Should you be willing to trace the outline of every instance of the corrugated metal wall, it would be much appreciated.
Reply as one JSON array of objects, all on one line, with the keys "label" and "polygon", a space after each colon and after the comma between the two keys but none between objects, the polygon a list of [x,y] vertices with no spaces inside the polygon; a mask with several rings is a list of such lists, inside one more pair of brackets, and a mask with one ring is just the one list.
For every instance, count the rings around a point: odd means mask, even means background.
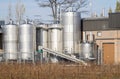
[{"label": "corrugated metal wall", "polygon": [[95,19],[92,18],[90,19],[83,19],[82,22],[82,29],[85,31],[91,31],[100,30],[104,30],[108,29],[108,18],[93,18]]},{"label": "corrugated metal wall", "polygon": [[112,28],[120,28],[120,13],[110,13],[109,16],[109,27]]}]

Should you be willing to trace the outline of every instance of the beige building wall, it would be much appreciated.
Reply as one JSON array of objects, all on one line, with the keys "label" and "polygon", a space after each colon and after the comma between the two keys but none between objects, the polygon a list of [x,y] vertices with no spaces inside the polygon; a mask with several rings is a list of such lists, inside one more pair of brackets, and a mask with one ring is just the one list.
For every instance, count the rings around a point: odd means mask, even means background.
[{"label": "beige building wall", "polygon": [[[86,35],[89,35],[90,33],[91,32],[94,36],[94,38],[96,42],[99,47],[99,49],[101,50],[102,56],[103,54],[103,43],[114,43],[114,55],[115,53],[114,58],[114,64],[119,64],[120,62],[120,30],[107,30],[105,31],[86,31]],[[82,33],[85,34],[85,31]],[[103,57],[102,60],[103,62]]]}]

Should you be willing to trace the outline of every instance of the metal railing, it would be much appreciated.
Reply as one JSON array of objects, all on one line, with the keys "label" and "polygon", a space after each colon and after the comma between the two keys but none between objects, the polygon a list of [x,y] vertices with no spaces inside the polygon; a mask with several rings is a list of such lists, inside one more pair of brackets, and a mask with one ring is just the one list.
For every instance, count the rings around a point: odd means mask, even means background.
[{"label": "metal railing", "polygon": [[49,53],[63,58],[74,62],[77,63],[81,63],[85,65],[86,65],[88,64],[84,61],[76,58],[75,57],[64,54],[53,50],[48,48],[43,48],[43,50],[45,50]]}]

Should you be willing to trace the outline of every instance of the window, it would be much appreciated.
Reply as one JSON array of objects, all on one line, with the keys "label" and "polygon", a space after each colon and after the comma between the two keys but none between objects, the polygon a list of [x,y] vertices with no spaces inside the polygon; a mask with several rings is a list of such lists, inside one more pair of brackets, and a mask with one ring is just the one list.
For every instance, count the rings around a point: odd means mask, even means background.
[{"label": "window", "polygon": [[102,36],[102,32],[100,30],[98,33],[97,31],[97,36],[100,37]]}]

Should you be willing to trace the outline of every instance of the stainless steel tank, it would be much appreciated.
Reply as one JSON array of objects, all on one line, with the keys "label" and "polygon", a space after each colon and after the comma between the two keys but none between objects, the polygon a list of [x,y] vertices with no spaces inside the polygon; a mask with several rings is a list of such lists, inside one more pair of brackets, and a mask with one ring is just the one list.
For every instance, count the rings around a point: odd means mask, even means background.
[{"label": "stainless steel tank", "polygon": [[4,56],[5,60],[17,60],[18,48],[18,26],[17,26],[14,24],[12,23],[10,23],[2,27],[3,31],[3,42]]},{"label": "stainless steel tank", "polygon": [[[48,31],[47,24],[39,24],[41,25],[37,25],[36,30],[36,40],[37,48],[39,47],[37,46],[41,46],[45,48],[48,48]],[[47,53],[48,52],[43,51],[43,57],[46,57]],[[38,50],[39,49],[37,49],[37,50]]]},{"label": "stainless steel tank", "polygon": [[36,36],[37,40],[36,38],[37,46],[38,48],[38,46],[42,46],[46,48],[48,47],[47,43],[48,45],[48,32],[47,25],[45,24],[41,24],[43,25],[37,25],[36,30]]},{"label": "stainless steel tank", "polygon": [[97,47],[96,43],[95,43],[84,42],[80,44],[80,59],[87,60],[97,60]]},{"label": "stainless steel tank", "polygon": [[87,36],[87,40],[91,43],[95,41],[95,36],[94,33],[93,35],[91,31]]},{"label": "stainless steel tank", "polygon": [[19,50],[21,55],[20,56],[22,60],[32,60],[33,59],[34,51],[34,30],[35,30],[33,25],[28,23],[24,24],[23,24],[19,26]]},{"label": "stainless steel tank", "polygon": [[48,31],[48,40],[49,38],[48,43],[48,48],[49,48],[55,51],[62,53],[62,28],[60,24],[51,24],[50,26],[49,24]]},{"label": "stainless steel tank", "polygon": [[63,40],[64,44],[63,42],[63,48],[66,53],[71,54],[79,53],[79,44],[81,37],[81,26],[80,19],[81,21],[80,13],[78,12],[66,12],[62,15],[62,19],[63,31]]}]

